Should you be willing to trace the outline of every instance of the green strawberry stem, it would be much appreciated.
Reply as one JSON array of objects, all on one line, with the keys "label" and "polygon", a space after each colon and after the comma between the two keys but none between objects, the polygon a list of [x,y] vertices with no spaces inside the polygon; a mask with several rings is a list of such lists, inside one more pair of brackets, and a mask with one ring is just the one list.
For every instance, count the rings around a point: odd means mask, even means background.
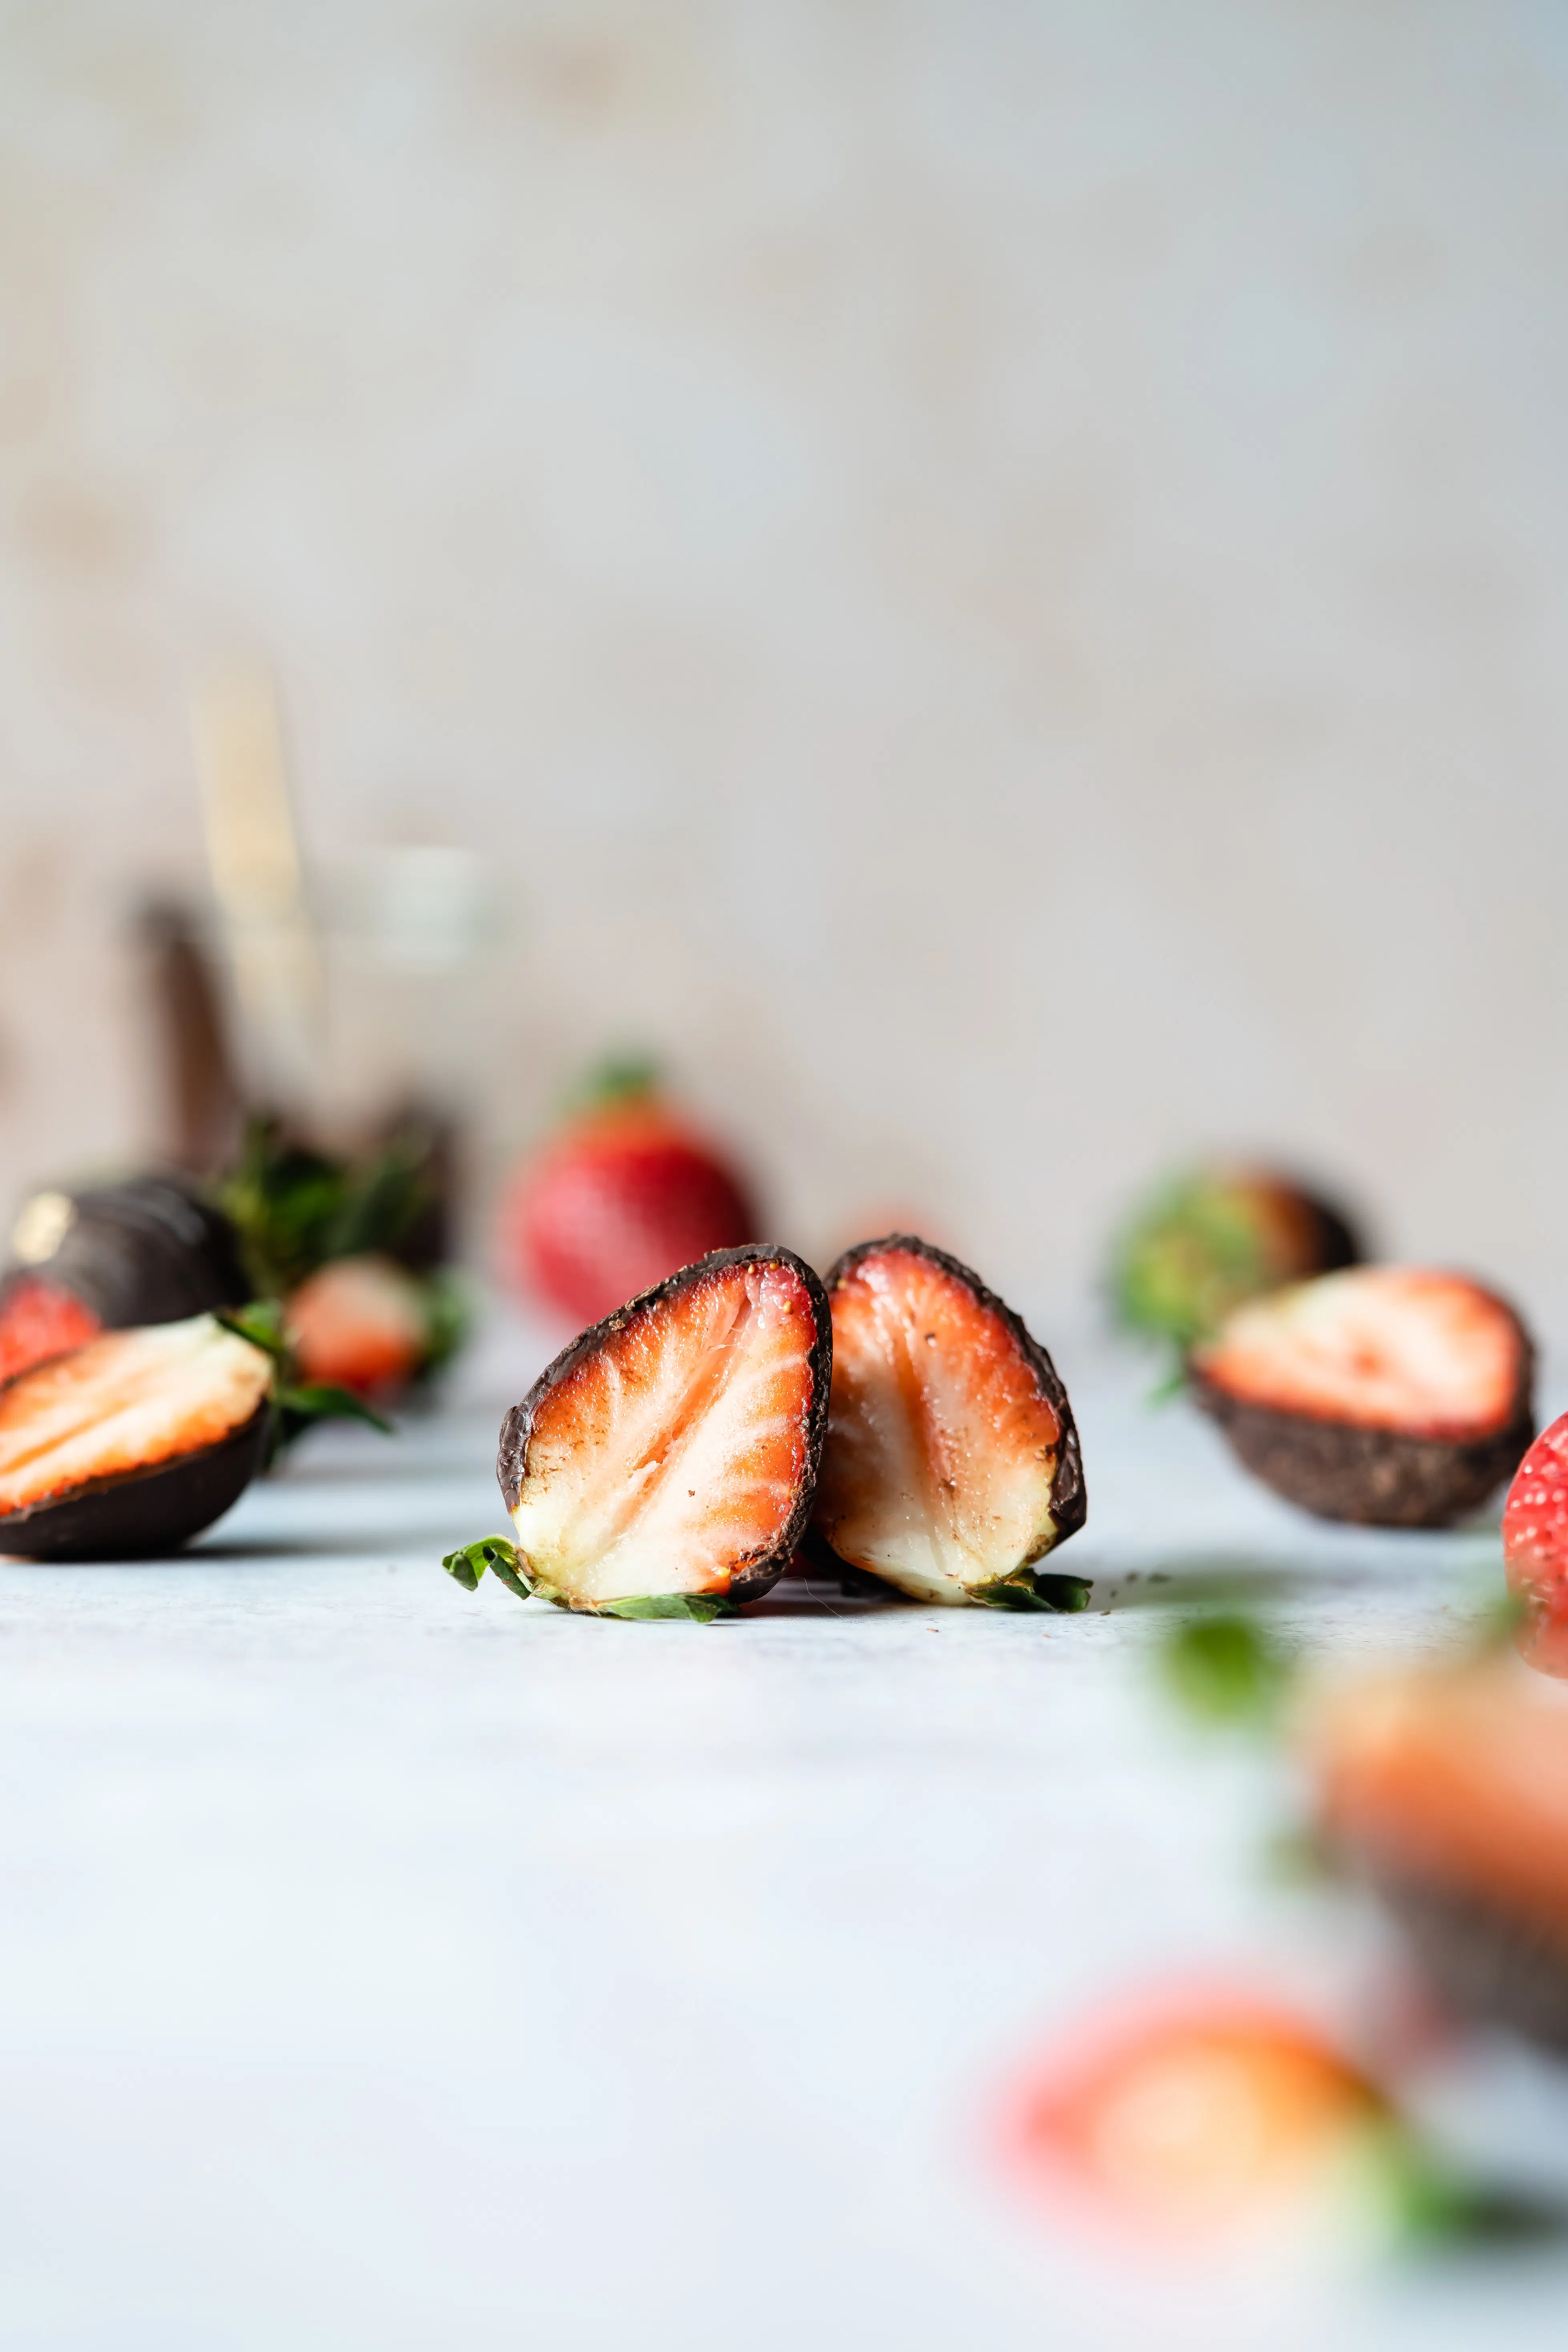
[{"label": "green strawberry stem", "polygon": [[1089,1580],[1072,1575],[1022,1568],[970,1591],[970,1601],[981,1606],[1017,1611],[1037,1611],[1051,1613],[1077,1613],[1088,1607],[1092,1588]]},{"label": "green strawberry stem", "polygon": [[[443,1558],[441,1565],[465,1591],[475,1591],[488,1570],[520,1598],[537,1598],[570,1610],[569,1598],[534,1576],[518,1548],[505,1537],[488,1537],[472,1541]],[[721,1597],[703,1594],[665,1594],[630,1597],[601,1602],[595,1609],[574,1612],[637,1621],[683,1619],[704,1624],[736,1613],[736,1604]]]},{"label": "green strawberry stem", "polygon": [[592,1066],[564,1094],[559,1107],[563,1117],[603,1108],[657,1094],[663,1085],[663,1069],[658,1056],[644,1048],[632,1047],[612,1051]]},{"label": "green strawberry stem", "polygon": [[394,1426],[353,1392],[331,1384],[297,1382],[293,1377],[293,1356],[285,1332],[283,1306],[277,1298],[257,1299],[236,1310],[216,1313],[216,1321],[268,1355],[273,1362],[272,1404],[273,1415],[267,1456],[268,1467],[309,1427],[328,1419],[355,1420],[390,1435]]},{"label": "green strawberry stem", "polygon": [[1568,2210],[1559,2203],[1515,2189],[1482,2183],[1456,2167],[1406,2116],[1389,2107],[1365,2126],[1363,2152],[1376,2193],[1384,2201],[1397,2244],[1415,2253],[1518,2245],[1568,2237]]}]

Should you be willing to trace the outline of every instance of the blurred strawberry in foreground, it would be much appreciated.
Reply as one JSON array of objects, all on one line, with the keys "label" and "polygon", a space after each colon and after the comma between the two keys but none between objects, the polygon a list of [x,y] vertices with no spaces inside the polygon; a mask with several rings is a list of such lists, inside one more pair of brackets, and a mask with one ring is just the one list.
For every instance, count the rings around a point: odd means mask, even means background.
[{"label": "blurred strawberry in foreground", "polygon": [[1374,1887],[1399,1923],[1424,1976],[1453,2013],[1502,2025],[1560,2053],[1568,2053],[1568,1717],[1561,1692],[1496,1656],[1369,1677],[1325,1697],[1308,1728],[1322,1838],[1334,1856]]},{"label": "blurred strawberry in foreground", "polygon": [[1502,1522],[1505,1562],[1510,1590],[1525,1612],[1519,1638],[1520,1650],[1531,1664],[1550,1675],[1568,1679],[1568,1414],[1563,1414],[1534,1440],[1516,1473],[1506,1499]]},{"label": "blurred strawberry in foreground", "polygon": [[1074,2042],[1055,2068],[1048,2067],[1019,2110],[1015,2154],[1042,2184],[1094,2204],[1106,2218],[1141,2235],[1183,2240],[1233,2231],[1305,2187],[1352,2132],[1379,2112],[1378,2095],[1311,2029],[1288,2013],[1241,1997],[1210,1993],[1121,2019]]},{"label": "blurred strawberry in foreground", "polygon": [[651,1065],[630,1060],[605,1066],[565,1124],[521,1170],[503,1200],[499,1225],[501,1262],[506,1279],[528,1297],[546,1303],[580,1324],[595,1323],[635,1295],[716,1249],[736,1246],[758,1239],[756,1213],[737,1175],[662,1094]]},{"label": "blurred strawberry in foreground", "polygon": [[1080,2031],[1016,2105],[1006,2153],[1034,2186],[1100,2216],[1123,2236],[1171,2252],[1201,2252],[1283,2228],[1317,2245],[1325,2221],[1364,2246],[1453,2246],[1559,2234],[1563,2216],[1508,2187],[1493,2187],[1456,2169],[1406,2113],[1305,2018],[1243,1992],[1215,1989],[1178,1995]]}]

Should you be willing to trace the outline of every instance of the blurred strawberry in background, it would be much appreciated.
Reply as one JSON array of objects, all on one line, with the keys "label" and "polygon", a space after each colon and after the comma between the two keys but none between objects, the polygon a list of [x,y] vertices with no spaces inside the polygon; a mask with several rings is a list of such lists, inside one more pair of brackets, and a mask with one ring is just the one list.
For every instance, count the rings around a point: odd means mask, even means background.
[{"label": "blurred strawberry in background", "polygon": [[607,1063],[595,1074],[562,1126],[518,1173],[503,1200],[500,1220],[500,1255],[503,1277],[526,1299],[549,1306],[581,1325],[597,1321],[633,1296],[710,1251],[760,1238],[755,1208],[738,1174],[668,1100],[651,1061],[628,1056]]},{"label": "blurred strawberry in background", "polygon": [[444,1261],[451,1175],[447,1138],[437,1124],[411,1115],[398,1119],[372,1146],[353,1156],[332,1156],[301,1143],[270,1119],[253,1119],[239,1160],[220,1182],[219,1195],[236,1227],[254,1296],[281,1300],[299,1380],[386,1402],[440,1370],[464,1340],[468,1309],[461,1280]]},{"label": "blurred strawberry in background", "polygon": [[392,1396],[409,1385],[426,1367],[431,1351],[431,1319],[426,1285],[387,1256],[366,1255],[331,1262],[309,1277],[288,1298],[285,1327],[302,1381],[343,1388],[363,1398]]}]

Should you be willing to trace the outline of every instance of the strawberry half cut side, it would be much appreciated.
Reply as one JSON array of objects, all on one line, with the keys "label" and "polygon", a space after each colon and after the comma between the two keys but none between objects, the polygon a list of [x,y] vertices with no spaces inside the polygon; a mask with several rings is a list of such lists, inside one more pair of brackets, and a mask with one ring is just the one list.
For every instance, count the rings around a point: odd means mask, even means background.
[{"label": "strawberry half cut side", "polygon": [[1291,1286],[1239,1308],[1187,1360],[1194,1400],[1220,1423],[1243,1464],[1282,1496],[1320,1517],[1365,1524],[1414,1527],[1445,1526],[1482,1504],[1517,1465],[1531,1435],[1532,1345],[1519,1318],[1505,1302],[1468,1277],[1428,1269],[1378,1266],[1352,1269]]},{"label": "strawberry half cut side", "polygon": [[166,1552],[184,1543],[226,1511],[263,1464],[271,1412],[272,1363],[266,1351],[205,1315],[184,1321],[110,1333],[9,1381],[0,1391],[0,1553],[54,1559],[128,1558]]},{"label": "strawberry half cut side", "polygon": [[505,1582],[580,1612],[626,1616],[711,1615],[764,1593],[786,1568],[808,1522],[826,1421],[832,1325],[820,1278],[787,1249],[752,1244],[709,1254],[587,1329],[557,1358],[502,1425],[497,1475],[516,1532],[513,1560],[489,1559]]},{"label": "strawberry half cut side", "polygon": [[1040,1575],[1035,1564],[1084,1524],[1086,1499],[1078,1437],[1065,1388],[1047,1354],[1016,1315],[963,1264],[914,1236],[895,1234],[858,1244],[838,1259],[827,1276],[834,1344],[831,1408],[815,1520],[816,1535],[843,1560],[926,1602],[1056,1609],[1081,1608],[1089,1593],[1083,1579]]}]

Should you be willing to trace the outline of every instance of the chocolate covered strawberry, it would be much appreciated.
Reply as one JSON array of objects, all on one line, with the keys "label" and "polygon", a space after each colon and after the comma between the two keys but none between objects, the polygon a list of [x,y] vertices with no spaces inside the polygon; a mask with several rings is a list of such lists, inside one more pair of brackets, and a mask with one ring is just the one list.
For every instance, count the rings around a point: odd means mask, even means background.
[{"label": "chocolate covered strawberry", "polygon": [[500,1223],[500,1256],[506,1278],[521,1292],[578,1322],[600,1319],[630,1297],[713,1250],[743,1244],[755,1237],[754,1207],[736,1174],[658,1091],[650,1070],[640,1064],[614,1067],[593,1088],[587,1104],[524,1166],[503,1202]]},{"label": "chocolate covered strawberry", "polygon": [[1237,1310],[1188,1359],[1194,1396],[1218,1423],[1245,1465],[1286,1498],[1321,1517],[1371,1524],[1415,1527],[1444,1526],[1482,1504],[1516,1465],[1531,1438],[1532,1350],[1523,1326],[1507,1303],[1467,1277],[1426,1269],[1378,1266],[1348,1270],[1283,1289]]},{"label": "chocolate covered strawberry", "polygon": [[470,1590],[489,1566],[513,1590],[591,1615],[710,1618],[763,1594],[784,1573],[805,1528],[817,1474],[827,1407],[832,1326],[817,1276],[787,1250],[755,1244],[706,1255],[581,1334],[555,1360],[502,1425],[497,1473],[515,1536],[482,1539],[448,1557],[444,1565]]},{"label": "chocolate covered strawberry", "polygon": [[1397,1916],[1428,1976],[1454,2009],[1506,2024],[1552,2047],[1568,2052],[1568,1716],[1555,1692],[1510,1662],[1493,1661],[1380,1678],[1353,1685],[1321,1706],[1311,1738],[1323,1836],[1334,1851],[1374,1885]]},{"label": "chocolate covered strawberry", "polygon": [[306,1427],[321,1419],[347,1417],[384,1424],[342,1389],[298,1381],[276,1301],[261,1301],[227,1315],[207,1315],[110,1332],[20,1373],[0,1386],[0,1552],[41,1559],[127,1559],[174,1550],[226,1512],[257,1472]]},{"label": "chocolate covered strawberry", "polygon": [[1048,1357],[1018,1318],[958,1261],[913,1236],[895,1234],[857,1245],[837,1262],[826,1279],[833,1320],[832,1404],[815,1517],[816,1535],[841,1559],[920,1600],[1019,1608],[1077,1608],[1088,1598],[1083,1580],[1042,1572],[1037,1563],[1083,1524],[1086,1505],[1078,1437],[1066,1391]]},{"label": "chocolate covered strawberry", "polygon": [[1563,1414],[1535,1439],[1517,1471],[1505,1501],[1502,1522],[1505,1565],[1510,1588],[1525,1612],[1519,1643],[1523,1654],[1538,1670],[1568,1678],[1568,1414]]},{"label": "chocolate covered strawberry", "polygon": [[174,1550],[226,1510],[264,1462],[271,1423],[275,1365],[268,1352],[207,1315],[183,1321],[104,1334],[69,1354],[26,1370],[0,1389],[0,1552],[41,1559],[123,1558]]},{"label": "chocolate covered strawberry", "polygon": [[1116,1318],[1129,1329],[1185,1348],[1212,1331],[1237,1306],[1279,1286],[1356,1263],[1363,1254],[1351,1223],[1337,1207],[1276,1170],[1220,1165],[1194,1169],[1173,1179],[1142,1203],[1116,1239],[1109,1286]]},{"label": "chocolate covered strawberry", "polygon": [[81,1345],[100,1332],[184,1319],[201,1311],[241,1304],[250,1294],[239,1260],[237,1235],[227,1218],[175,1175],[153,1174],[75,1192],[50,1190],[35,1194],[21,1211],[13,1234],[13,1264],[0,1281],[0,1381]]}]

